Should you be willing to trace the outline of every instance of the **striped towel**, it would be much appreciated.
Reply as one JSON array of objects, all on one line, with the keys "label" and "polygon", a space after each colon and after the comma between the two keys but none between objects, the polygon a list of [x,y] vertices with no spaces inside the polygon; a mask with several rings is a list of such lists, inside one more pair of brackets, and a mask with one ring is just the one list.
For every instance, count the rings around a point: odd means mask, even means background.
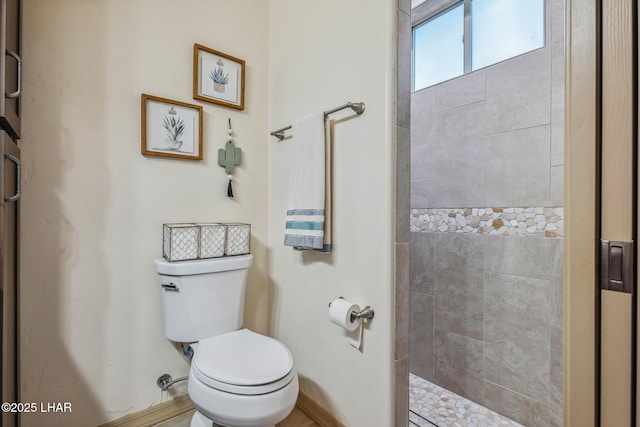
[{"label": "striped towel", "polygon": [[325,198],[330,197],[330,181],[329,164],[327,155],[328,141],[325,131],[324,115],[320,113],[303,119],[292,125],[293,141],[294,149],[290,179],[288,206],[286,218],[285,237],[284,244],[299,249],[312,249],[324,252],[329,252],[331,243],[330,239],[331,234],[328,228],[330,205],[326,203]]}]

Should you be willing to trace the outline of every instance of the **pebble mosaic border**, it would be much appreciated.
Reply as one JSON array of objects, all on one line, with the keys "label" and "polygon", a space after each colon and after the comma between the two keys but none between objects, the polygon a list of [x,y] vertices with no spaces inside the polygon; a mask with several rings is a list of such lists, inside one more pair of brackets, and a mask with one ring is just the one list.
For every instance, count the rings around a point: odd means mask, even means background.
[{"label": "pebble mosaic border", "polygon": [[[434,424],[441,427],[449,426],[462,427],[496,427],[500,426],[507,427],[525,427],[518,423],[441,387],[410,373],[410,394],[409,398],[410,416],[410,424],[422,427],[430,427]],[[411,412],[414,412],[420,416],[415,417]],[[424,423],[420,418],[428,420]]]},{"label": "pebble mosaic border", "polygon": [[494,208],[441,208],[411,209],[410,216],[410,232],[438,232],[483,234],[513,236],[544,237],[563,238],[563,233],[564,207],[542,207]]}]

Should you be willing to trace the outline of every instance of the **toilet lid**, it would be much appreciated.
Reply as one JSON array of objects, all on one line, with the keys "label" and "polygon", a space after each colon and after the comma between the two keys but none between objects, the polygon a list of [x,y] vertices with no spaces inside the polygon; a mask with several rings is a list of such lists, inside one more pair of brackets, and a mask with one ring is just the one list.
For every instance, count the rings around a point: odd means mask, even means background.
[{"label": "toilet lid", "polygon": [[192,362],[194,370],[204,383],[221,383],[238,386],[259,386],[277,382],[292,374],[293,362],[291,354],[287,347],[275,339],[258,334],[247,329],[243,329],[226,334],[205,339],[200,341]]}]

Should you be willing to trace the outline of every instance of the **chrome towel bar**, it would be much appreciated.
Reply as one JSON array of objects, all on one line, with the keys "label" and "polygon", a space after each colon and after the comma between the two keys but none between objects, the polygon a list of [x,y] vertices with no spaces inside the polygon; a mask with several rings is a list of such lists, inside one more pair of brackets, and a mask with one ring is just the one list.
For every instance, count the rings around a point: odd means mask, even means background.
[{"label": "chrome towel bar", "polygon": [[[347,103],[338,107],[329,110],[324,112],[325,121],[328,115],[347,108],[351,108],[357,115],[361,115],[365,109],[365,104],[362,102],[347,102]],[[284,132],[292,128],[292,126],[291,125],[281,128],[270,133],[273,136],[277,138],[281,141],[285,138]]]}]

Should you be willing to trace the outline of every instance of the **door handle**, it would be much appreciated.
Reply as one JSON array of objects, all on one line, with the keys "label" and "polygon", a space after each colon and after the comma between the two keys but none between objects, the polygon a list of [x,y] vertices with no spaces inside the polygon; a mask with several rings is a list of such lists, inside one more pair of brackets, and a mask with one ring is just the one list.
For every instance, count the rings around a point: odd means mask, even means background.
[{"label": "door handle", "polygon": [[14,195],[10,197],[5,197],[5,202],[13,202],[18,200],[21,196],[21,163],[18,158],[14,156],[9,154],[5,154],[5,158],[15,163],[16,167],[16,191]]},{"label": "door handle", "polygon": [[600,246],[600,288],[604,290],[608,290],[628,293],[632,293],[633,287],[633,271],[634,253],[633,242],[610,241],[602,239]]},{"label": "door handle", "polygon": [[21,92],[21,72],[22,64],[21,59],[19,55],[13,51],[6,49],[6,55],[13,57],[17,63],[17,88],[15,92],[6,93],[5,96],[7,98],[11,98],[11,99],[20,97]]}]

